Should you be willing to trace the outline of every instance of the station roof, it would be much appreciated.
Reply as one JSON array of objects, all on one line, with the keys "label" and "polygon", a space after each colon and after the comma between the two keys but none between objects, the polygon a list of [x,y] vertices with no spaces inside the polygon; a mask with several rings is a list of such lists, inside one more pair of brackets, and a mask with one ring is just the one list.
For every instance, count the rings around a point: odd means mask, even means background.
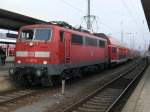
[{"label": "station roof", "polygon": [[7,44],[16,44],[16,39],[12,39],[8,38],[10,39],[6,38],[2,38],[2,40],[0,37],[0,43]]},{"label": "station roof", "polygon": [[44,21],[30,17],[16,13],[2,9],[0,9],[0,28],[5,29],[13,30],[14,31],[18,31],[21,26],[26,25],[35,24],[46,23],[46,21]]},{"label": "station roof", "polygon": [[149,29],[150,29],[150,0],[141,0],[145,14],[147,21]]}]

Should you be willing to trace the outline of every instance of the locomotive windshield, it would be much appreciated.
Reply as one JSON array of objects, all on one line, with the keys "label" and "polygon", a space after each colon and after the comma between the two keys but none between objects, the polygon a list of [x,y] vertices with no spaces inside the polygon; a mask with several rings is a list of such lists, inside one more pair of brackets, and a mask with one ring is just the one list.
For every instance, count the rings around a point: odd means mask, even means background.
[{"label": "locomotive windshield", "polygon": [[21,40],[49,40],[51,37],[51,30],[49,29],[44,29],[36,28],[38,29],[34,28],[36,29],[29,29],[23,30],[21,31],[21,35],[20,36]]}]

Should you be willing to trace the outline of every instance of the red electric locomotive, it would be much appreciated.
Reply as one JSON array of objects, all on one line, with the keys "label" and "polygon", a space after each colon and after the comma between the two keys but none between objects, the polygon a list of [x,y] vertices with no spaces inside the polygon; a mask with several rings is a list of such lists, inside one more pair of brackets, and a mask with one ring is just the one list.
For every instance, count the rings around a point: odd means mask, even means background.
[{"label": "red electric locomotive", "polygon": [[38,25],[31,25],[22,27],[19,32],[19,36],[17,40],[16,46],[15,63],[13,68],[10,68],[9,72],[10,74],[17,83],[22,84],[27,83],[33,85],[41,84],[44,85],[51,85],[52,83],[52,79],[66,78],[70,78],[74,76],[79,75],[82,70],[84,71],[88,68],[99,67],[104,66],[109,64],[107,43],[107,39],[93,35],[89,33],[84,32],[75,30],[72,28],[60,27],[62,26],[51,24],[40,24]]}]

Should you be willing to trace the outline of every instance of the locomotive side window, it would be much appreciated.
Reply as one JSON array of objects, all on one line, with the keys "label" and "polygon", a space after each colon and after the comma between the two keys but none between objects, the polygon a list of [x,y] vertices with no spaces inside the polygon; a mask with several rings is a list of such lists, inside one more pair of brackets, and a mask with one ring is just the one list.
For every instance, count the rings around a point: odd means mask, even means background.
[{"label": "locomotive side window", "polygon": [[100,47],[104,48],[105,46],[105,41],[99,40],[99,47]]},{"label": "locomotive side window", "polygon": [[60,31],[60,41],[63,42],[64,42],[64,31]]},{"label": "locomotive side window", "polygon": [[97,47],[97,39],[93,39],[93,38],[86,37],[85,39],[85,43],[86,45],[95,46]]},{"label": "locomotive side window", "polygon": [[83,37],[79,35],[72,34],[71,43],[74,44],[78,44],[82,45],[83,43]]},{"label": "locomotive side window", "polygon": [[112,53],[116,53],[117,51],[118,50],[114,47],[112,47]]}]

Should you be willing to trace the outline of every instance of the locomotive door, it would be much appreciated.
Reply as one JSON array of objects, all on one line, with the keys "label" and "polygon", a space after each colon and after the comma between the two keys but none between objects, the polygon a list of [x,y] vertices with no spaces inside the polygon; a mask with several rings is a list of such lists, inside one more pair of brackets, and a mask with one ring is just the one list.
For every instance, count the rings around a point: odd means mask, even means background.
[{"label": "locomotive door", "polygon": [[65,63],[69,63],[70,61],[70,49],[71,45],[70,40],[70,34],[71,33],[65,32],[64,36],[65,34],[64,38],[65,36]]}]

